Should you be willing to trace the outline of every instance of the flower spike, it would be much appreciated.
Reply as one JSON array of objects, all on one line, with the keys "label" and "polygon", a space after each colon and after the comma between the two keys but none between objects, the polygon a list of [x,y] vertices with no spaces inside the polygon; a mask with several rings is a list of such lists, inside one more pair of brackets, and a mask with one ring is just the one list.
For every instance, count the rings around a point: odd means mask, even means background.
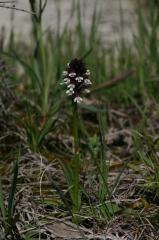
[{"label": "flower spike", "polygon": [[84,93],[89,93],[90,91],[88,88],[92,83],[90,79],[89,78],[90,74],[90,70],[88,70],[85,66],[84,62],[82,60],[74,58],[71,62],[67,64],[67,67],[65,71],[63,71],[63,82],[60,84],[65,84],[67,88],[66,94],[70,96],[71,96],[73,102],[78,104],[82,102],[82,99],[81,94]]}]

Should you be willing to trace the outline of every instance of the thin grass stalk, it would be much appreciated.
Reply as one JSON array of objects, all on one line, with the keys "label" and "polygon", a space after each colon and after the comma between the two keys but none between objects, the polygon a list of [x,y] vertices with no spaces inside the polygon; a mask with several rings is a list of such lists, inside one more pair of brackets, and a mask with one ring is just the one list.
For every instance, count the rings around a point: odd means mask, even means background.
[{"label": "thin grass stalk", "polygon": [[9,198],[8,205],[8,222],[11,222],[12,216],[13,218],[14,204],[14,198],[16,190],[17,181],[18,173],[18,161],[15,162],[15,163],[12,182]]},{"label": "thin grass stalk", "polygon": [[16,219],[14,218],[15,202],[15,196],[17,183],[18,173],[18,160],[17,160],[14,165],[13,173],[13,177],[11,185],[11,187],[9,195],[8,206],[7,213],[8,215],[5,222],[5,235],[6,239],[8,239],[7,237],[9,234],[12,238],[13,239],[20,239],[18,230],[16,226]]},{"label": "thin grass stalk", "polygon": [[1,177],[0,179],[0,209],[2,214],[3,220],[4,222],[6,218],[6,212],[4,203],[3,194],[2,186]]},{"label": "thin grass stalk", "polygon": [[[111,213],[112,211],[114,215],[114,211],[112,201],[111,202],[112,195],[109,189],[108,182],[108,174],[109,168],[106,162],[106,150],[104,141],[105,137],[104,132],[105,134],[104,120],[101,112],[98,113],[99,127],[100,141],[101,147],[101,151],[100,164],[97,164],[98,168],[99,176],[99,199],[101,207],[100,209],[102,214],[104,214],[107,218],[111,219]],[[110,206],[109,206],[105,203],[105,199],[107,195],[108,197],[110,202]]]},{"label": "thin grass stalk", "polygon": [[39,32],[41,32],[41,29],[42,15],[41,9],[42,5],[41,0],[39,2],[39,10],[37,6],[37,1],[35,0],[29,0],[30,8],[33,13],[34,11],[34,15],[31,16],[32,20],[32,23],[33,35],[35,43],[36,43],[39,38]]}]

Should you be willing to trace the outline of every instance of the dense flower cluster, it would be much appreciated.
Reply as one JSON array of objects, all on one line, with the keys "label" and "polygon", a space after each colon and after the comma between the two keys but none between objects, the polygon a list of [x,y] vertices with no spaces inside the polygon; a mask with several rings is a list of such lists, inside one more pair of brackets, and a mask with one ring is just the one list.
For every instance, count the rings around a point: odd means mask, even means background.
[{"label": "dense flower cluster", "polygon": [[67,89],[66,94],[70,96],[75,103],[81,103],[82,99],[81,94],[82,92],[89,93],[90,91],[88,88],[92,83],[90,79],[89,80],[90,75],[90,71],[87,69],[86,68],[84,63],[82,60],[74,59],[68,64],[68,65],[66,70],[63,73],[63,82],[60,84],[64,85],[62,84],[66,85]]}]

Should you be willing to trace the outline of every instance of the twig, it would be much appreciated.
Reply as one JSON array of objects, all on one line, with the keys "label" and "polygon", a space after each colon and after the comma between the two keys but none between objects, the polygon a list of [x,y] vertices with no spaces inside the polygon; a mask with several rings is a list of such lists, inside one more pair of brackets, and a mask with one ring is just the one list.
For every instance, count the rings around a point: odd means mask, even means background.
[{"label": "twig", "polygon": [[12,4],[16,2],[15,0],[11,1],[7,1],[3,2],[5,1],[0,1],[0,4],[12,3]]},{"label": "twig", "polygon": [[113,78],[113,79],[107,82],[105,82],[96,87],[91,90],[90,94],[92,94],[102,91],[103,89],[110,88],[126,80],[127,80],[128,77],[132,75],[137,71],[133,69],[134,70],[131,70],[125,73]]},{"label": "twig", "polygon": [[0,8],[3,8],[15,10],[27,13],[34,15],[35,15],[35,12],[33,12],[23,9],[15,7],[15,5],[11,6],[6,6],[5,4],[8,3],[12,4],[16,2],[17,1],[8,1],[4,2],[0,1],[0,4],[2,4],[4,5],[0,5]]}]

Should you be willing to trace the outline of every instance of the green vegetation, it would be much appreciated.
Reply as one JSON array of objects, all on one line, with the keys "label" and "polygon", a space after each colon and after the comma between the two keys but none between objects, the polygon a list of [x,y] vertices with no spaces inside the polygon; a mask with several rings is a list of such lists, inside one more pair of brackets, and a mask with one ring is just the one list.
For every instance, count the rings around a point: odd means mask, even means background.
[{"label": "green vegetation", "polygon": [[[44,32],[42,26],[42,19],[48,1],[29,0],[32,21],[31,46],[24,43],[21,39],[14,41],[14,30],[10,35],[10,42],[0,50],[0,212],[0,240],[71,239],[126,239],[155,240],[159,239],[159,125],[158,89],[159,61],[159,41],[158,34],[159,12],[156,6],[156,2],[152,1],[145,13],[139,2],[137,6],[137,14],[138,22],[132,43],[128,44],[125,38],[121,35],[121,40],[111,46],[105,46],[98,31],[101,14],[95,3],[90,28],[86,33],[82,19],[82,13],[79,1],[73,1],[69,19],[63,28],[60,27],[61,17],[61,11],[57,6],[57,31],[48,30]],[[69,98],[61,85],[62,73],[66,68],[67,63],[76,57],[84,60],[87,67],[91,72],[91,78],[92,84],[90,93],[83,95],[83,102],[78,105]],[[122,11],[121,9],[121,26],[124,29]],[[75,25],[70,27],[71,21],[75,21]],[[0,39],[2,43],[6,39]]]}]

